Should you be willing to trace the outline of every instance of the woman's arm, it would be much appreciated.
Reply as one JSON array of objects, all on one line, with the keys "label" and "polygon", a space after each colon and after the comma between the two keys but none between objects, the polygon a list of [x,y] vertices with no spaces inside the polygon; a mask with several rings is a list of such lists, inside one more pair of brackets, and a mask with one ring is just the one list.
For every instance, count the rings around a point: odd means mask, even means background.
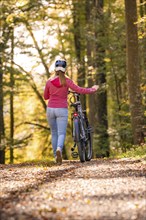
[{"label": "woman's arm", "polygon": [[67,86],[74,91],[79,93],[82,94],[86,94],[95,93],[99,87],[100,86],[94,85],[93,87],[89,88],[87,88],[81,87],[75,84],[71,79],[67,79],[66,82],[67,82]]}]

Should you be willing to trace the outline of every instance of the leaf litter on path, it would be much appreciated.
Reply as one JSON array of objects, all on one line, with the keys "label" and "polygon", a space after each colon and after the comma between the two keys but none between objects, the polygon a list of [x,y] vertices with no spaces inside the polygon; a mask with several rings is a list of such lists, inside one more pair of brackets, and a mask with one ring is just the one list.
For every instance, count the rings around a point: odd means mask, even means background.
[{"label": "leaf litter on path", "polygon": [[129,159],[125,160],[119,159],[114,160],[108,159],[98,159],[83,163],[76,161],[64,161],[61,166],[54,165],[50,166],[44,166],[32,164],[9,165],[0,165],[0,199],[1,219],[4,220],[10,219],[11,220],[40,220],[44,219],[49,220],[107,220],[146,220],[146,172],[145,165],[139,160],[133,160]]}]

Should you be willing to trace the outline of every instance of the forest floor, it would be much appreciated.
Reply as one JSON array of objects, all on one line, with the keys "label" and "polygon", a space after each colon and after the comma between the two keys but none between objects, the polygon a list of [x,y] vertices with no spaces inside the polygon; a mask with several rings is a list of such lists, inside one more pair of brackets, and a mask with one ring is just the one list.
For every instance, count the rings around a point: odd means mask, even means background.
[{"label": "forest floor", "polygon": [[10,165],[0,165],[0,219],[3,220],[146,220],[146,170],[145,161],[138,159],[130,159],[96,159],[89,162],[81,163],[78,161],[63,161],[63,165],[59,166],[53,163],[29,163]]}]

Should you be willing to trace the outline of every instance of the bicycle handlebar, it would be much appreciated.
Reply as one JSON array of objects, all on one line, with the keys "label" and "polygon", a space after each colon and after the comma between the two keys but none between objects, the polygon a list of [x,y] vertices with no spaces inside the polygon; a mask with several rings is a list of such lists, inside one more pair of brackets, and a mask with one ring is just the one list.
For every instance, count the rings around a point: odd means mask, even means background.
[{"label": "bicycle handlebar", "polygon": [[74,91],[70,91],[69,89],[68,94],[72,93],[70,94],[74,94],[70,97],[70,99],[69,99],[71,104],[75,103],[74,102],[73,103],[71,99],[74,97],[75,99],[76,97],[76,101],[80,101],[79,96],[80,98],[80,94]]},{"label": "bicycle handlebar", "polygon": [[69,89],[68,94],[72,93],[73,94],[79,95],[81,94],[74,91],[70,91]]}]

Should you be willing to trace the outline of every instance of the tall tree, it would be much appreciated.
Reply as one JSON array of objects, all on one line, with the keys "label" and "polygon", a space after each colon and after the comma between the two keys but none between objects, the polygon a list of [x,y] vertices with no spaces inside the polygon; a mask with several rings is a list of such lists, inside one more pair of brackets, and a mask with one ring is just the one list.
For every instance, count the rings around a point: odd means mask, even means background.
[{"label": "tall tree", "polygon": [[4,64],[5,58],[5,53],[6,45],[8,41],[9,37],[9,30],[8,26],[5,21],[6,19],[5,14],[3,14],[3,9],[5,13],[5,8],[4,10],[2,6],[1,10],[2,14],[1,13],[1,18],[2,24],[0,28],[1,34],[0,51],[0,163],[4,164],[5,162],[5,133],[4,116],[4,93],[3,88],[4,80],[3,78],[4,74],[4,70],[5,68],[3,62]]},{"label": "tall tree", "polygon": [[[102,0],[95,0],[97,1],[92,1],[94,2],[95,18],[95,41],[96,39],[95,46],[95,59],[94,63],[96,71],[96,83],[100,85],[105,84],[106,82],[106,68],[104,59],[105,57],[105,50],[103,42],[104,37],[105,37],[103,25],[104,25],[104,14],[103,10],[104,6],[104,1]],[[107,108],[107,93],[105,89],[97,93],[96,100],[96,110],[95,115],[97,122],[95,129],[95,131],[98,136],[98,142],[99,150],[103,156],[109,156],[110,152],[109,147],[109,142],[107,130],[108,129]],[[98,156],[98,151],[97,154]]]},{"label": "tall tree", "polygon": [[2,47],[3,47],[0,43],[0,163],[3,164],[5,163],[5,151],[3,143],[4,144],[5,133],[4,124],[4,120],[3,105],[3,74],[2,59]]},{"label": "tall tree", "polygon": [[140,77],[139,64],[138,43],[138,35],[136,22],[137,20],[137,7],[136,0],[125,0],[125,8],[126,26],[126,30],[127,34],[126,38],[127,50],[127,64],[128,80],[129,96],[130,106],[131,116],[131,120],[133,135],[133,142],[136,146],[136,144],[140,144],[143,140],[143,119],[142,100],[140,88]]},{"label": "tall tree", "polygon": [[15,69],[13,69],[14,53],[14,28],[12,27],[10,32],[11,34],[11,61],[10,78],[10,163],[13,163],[14,155],[13,150],[14,134],[14,75],[13,70]]},{"label": "tall tree", "polygon": [[[89,1],[85,0],[76,5],[79,7],[80,17],[85,19],[84,24],[78,21],[74,24],[74,28],[77,34],[81,35],[75,35],[77,40],[75,45],[78,50],[79,54],[77,55],[83,54],[83,50],[81,50],[81,45],[79,48],[80,42],[84,42],[84,48],[86,45],[86,50],[84,49],[86,53],[87,61],[87,76],[88,86],[92,86],[94,83],[99,84],[106,83],[106,74],[104,58],[105,56],[105,49],[103,43],[104,34],[103,25],[104,21],[103,12],[103,1],[97,1],[91,0]],[[102,90],[102,92],[98,92],[95,96],[90,95],[89,100],[89,116],[91,124],[94,128],[95,140],[95,155],[103,154],[107,156],[109,155],[109,147],[107,130],[108,126],[107,121],[107,97],[106,90]],[[77,29],[82,30],[82,32],[77,31]],[[96,106],[93,108],[90,106]],[[79,14],[77,11],[76,9],[76,13]],[[84,34],[84,30],[86,30]],[[79,27],[82,26],[82,28]],[[82,8],[81,6],[82,3]],[[84,40],[83,38],[84,35]]]},{"label": "tall tree", "polygon": [[140,44],[140,48],[139,50],[141,57],[140,55],[141,72],[143,83],[144,86],[146,82],[145,74],[146,76],[146,67],[145,69],[146,63],[146,36],[145,38],[146,34],[146,1],[144,0],[139,0],[139,14],[140,16],[138,21],[139,31]]},{"label": "tall tree", "polygon": [[[73,17],[74,35],[74,39],[76,55],[77,59],[78,73],[77,82],[78,80],[78,85],[84,87],[85,85],[85,48],[85,0],[78,1],[76,0],[74,1],[73,2]],[[86,106],[86,103],[85,96],[83,96],[82,95],[81,100],[85,109]]]},{"label": "tall tree", "polygon": [[[88,85],[89,87],[93,86],[94,82],[94,77],[93,73],[94,69],[94,65],[93,50],[95,45],[95,41],[94,41],[92,36],[93,36],[94,31],[93,22],[92,22],[94,18],[93,17],[93,5],[94,7],[93,1],[90,1],[86,0],[86,32],[87,50],[87,73]],[[95,109],[90,107],[89,110],[89,120],[92,127],[94,127],[95,119],[94,114],[95,116]],[[89,105],[90,106],[94,106],[94,96],[92,93],[89,97],[88,95]]]}]

